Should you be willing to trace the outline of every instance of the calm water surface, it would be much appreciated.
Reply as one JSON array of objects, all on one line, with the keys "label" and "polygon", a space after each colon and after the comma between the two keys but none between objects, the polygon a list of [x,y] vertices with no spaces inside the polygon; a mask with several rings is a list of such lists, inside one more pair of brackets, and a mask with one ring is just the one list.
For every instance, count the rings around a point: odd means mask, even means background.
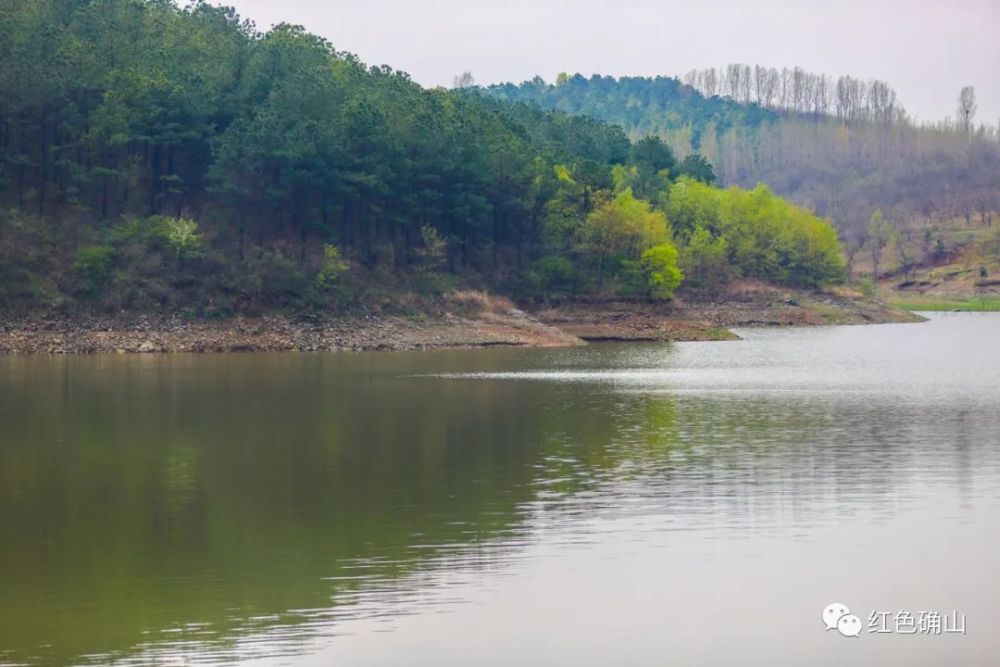
[{"label": "calm water surface", "polygon": [[[418,353],[178,356],[12,357],[0,359],[0,664],[333,665],[998,664],[1000,642],[1000,315],[948,314],[919,325],[744,331],[740,342]],[[836,600],[864,619],[874,610],[965,614],[966,635],[863,634],[857,640],[824,631],[819,612]]]}]

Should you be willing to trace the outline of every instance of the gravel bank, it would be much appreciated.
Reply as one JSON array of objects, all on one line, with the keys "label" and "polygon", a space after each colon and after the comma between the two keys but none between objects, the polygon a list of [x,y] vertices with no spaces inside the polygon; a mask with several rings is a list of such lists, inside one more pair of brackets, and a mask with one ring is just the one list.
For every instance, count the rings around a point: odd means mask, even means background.
[{"label": "gravel bank", "polygon": [[920,321],[920,317],[847,292],[793,292],[757,285],[745,285],[715,299],[681,298],[672,303],[573,300],[533,310],[530,314],[509,305],[508,301],[483,299],[486,309],[457,316],[448,312],[417,317],[375,316],[309,320],[273,315],[214,321],[192,321],[166,315],[72,316],[49,314],[11,319],[0,317],[0,353],[41,353],[64,354],[118,353],[393,350],[491,347],[501,346],[544,347],[581,345],[588,341],[665,341],[728,340],[738,338],[729,327],[852,324]]},{"label": "gravel bank", "polygon": [[580,339],[541,323],[520,311],[513,310],[503,314],[490,313],[475,317],[443,316],[416,318],[397,317],[351,317],[318,322],[296,320],[282,316],[244,317],[221,321],[188,321],[170,317],[145,315],[108,317],[38,317],[4,322],[0,327],[0,353],[43,353],[66,354],[113,353],[300,351],[397,350],[502,346],[563,346],[583,344]]}]

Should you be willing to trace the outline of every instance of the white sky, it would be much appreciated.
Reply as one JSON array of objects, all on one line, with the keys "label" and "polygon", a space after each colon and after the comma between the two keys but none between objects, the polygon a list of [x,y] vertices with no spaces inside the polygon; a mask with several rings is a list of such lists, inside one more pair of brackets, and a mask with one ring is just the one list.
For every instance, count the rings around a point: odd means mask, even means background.
[{"label": "white sky", "polygon": [[813,71],[883,79],[892,84],[910,113],[926,121],[955,115],[957,93],[963,85],[976,85],[979,101],[978,121],[996,123],[1000,114],[1000,0],[618,0],[506,0],[487,2],[468,0],[226,0],[264,30],[277,22],[297,23],[330,40],[338,50],[353,52],[370,64],[385,64],[406,72],[423,85],[450,85],[455,74],[470,69],[480,84],[528,79],[537,74],[551,82],[559,71],[616,75],[682,75],[690,69],[740,62],[780,67],[798,65]]}]

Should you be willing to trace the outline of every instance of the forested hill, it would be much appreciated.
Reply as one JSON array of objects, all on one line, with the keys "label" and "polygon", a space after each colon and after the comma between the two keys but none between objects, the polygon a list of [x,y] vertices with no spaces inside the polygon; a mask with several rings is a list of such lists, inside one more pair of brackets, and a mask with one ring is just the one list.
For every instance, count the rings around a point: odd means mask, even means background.
[{"label": "forested hill", "polygon": [[272,307],[311,310],[373,307],[405,291],[432,294],[460,285],[483,286],[530,298],[556,293],[612,294],[669,299],[687,271],[690,284],[714,285],[742,275],[792,285],[816,285],[843,279],[843,262],[835,235],[826,223],[759,188],[751,192],[713,189],[711,165],[696,156],[679,162],[659,138],[632,143],[618,126],[462,91],[421,88],[399,71],[366,65],[299,27],[280,25],[262,34],[232,11],[197,2],[181,7],[167,0],[7,0],[0,5],[0,308],[165,309],[212,317]]},{"label": "forested hill", "polygon": [[[889,83],[846,76],[835,78],[794,67],[781,69],[733,64],[724,67],[689,72],[683,79],[591,76],[561,76],[553,86],[537,79],[515,86],[509,84],[485,88],[486,93],[506,99],[536,102],[544,107],[578,113],[621,125],[631,139],[657,135],[680,157],[697,152],[713,165],[721,184],[749,187],[763,181],[780,194],[815,211],[836,224],[852,261],[873,252],[879,256],[886,243],[876,221],[886,222],[894,240],[891,262],[882,262],[882,268],[905,272],[916,263],[930,263],[950,255],[977,227],[987,230],[1000,207],[1000,128],[976,123],[975,89],[957,90],[955,119],[924,125],[911,120]],[[964,220],[969,230],[960,234],[949,232],[955,219]]]},{"label": "forested hill", "polygon": [[703,133],[708,129],[715,133],[724,132],[732,127],[753,126],[776,120],[778,115],[757,105],[741,104],[717,95],[705,95],[692,86],[684,84],[675,78],[616,77],[596,75],[587,78],[579,74],[561,74],[552,85],[537,77],[518,85],[508,83],[484,87],[486,94],[510,101],[535,103],[546,109],[554,109],[573,114],[582,114],[623,127],[632,138],[654,135],[680,139],[687,152],[700,144]]}]

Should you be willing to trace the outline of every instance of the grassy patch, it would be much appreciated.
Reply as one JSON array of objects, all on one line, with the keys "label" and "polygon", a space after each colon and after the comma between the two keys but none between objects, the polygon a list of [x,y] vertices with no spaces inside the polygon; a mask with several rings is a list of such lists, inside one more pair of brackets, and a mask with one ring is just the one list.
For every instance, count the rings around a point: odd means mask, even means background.
[{"label": "grassy patch", "polygon": [[982,297],[908,297],[901,299],[890,298],[888,302],[891,306],[912,311],[951,311],[974,312],[1000,312],[1000,296],[984,296]]},{"label": "grassy patch", "polygon": [[739,336],[730,330],[724,327],[713,326],[709,326],[700,331],[697,340],[704,341],[725,341],[740,340]]}]

